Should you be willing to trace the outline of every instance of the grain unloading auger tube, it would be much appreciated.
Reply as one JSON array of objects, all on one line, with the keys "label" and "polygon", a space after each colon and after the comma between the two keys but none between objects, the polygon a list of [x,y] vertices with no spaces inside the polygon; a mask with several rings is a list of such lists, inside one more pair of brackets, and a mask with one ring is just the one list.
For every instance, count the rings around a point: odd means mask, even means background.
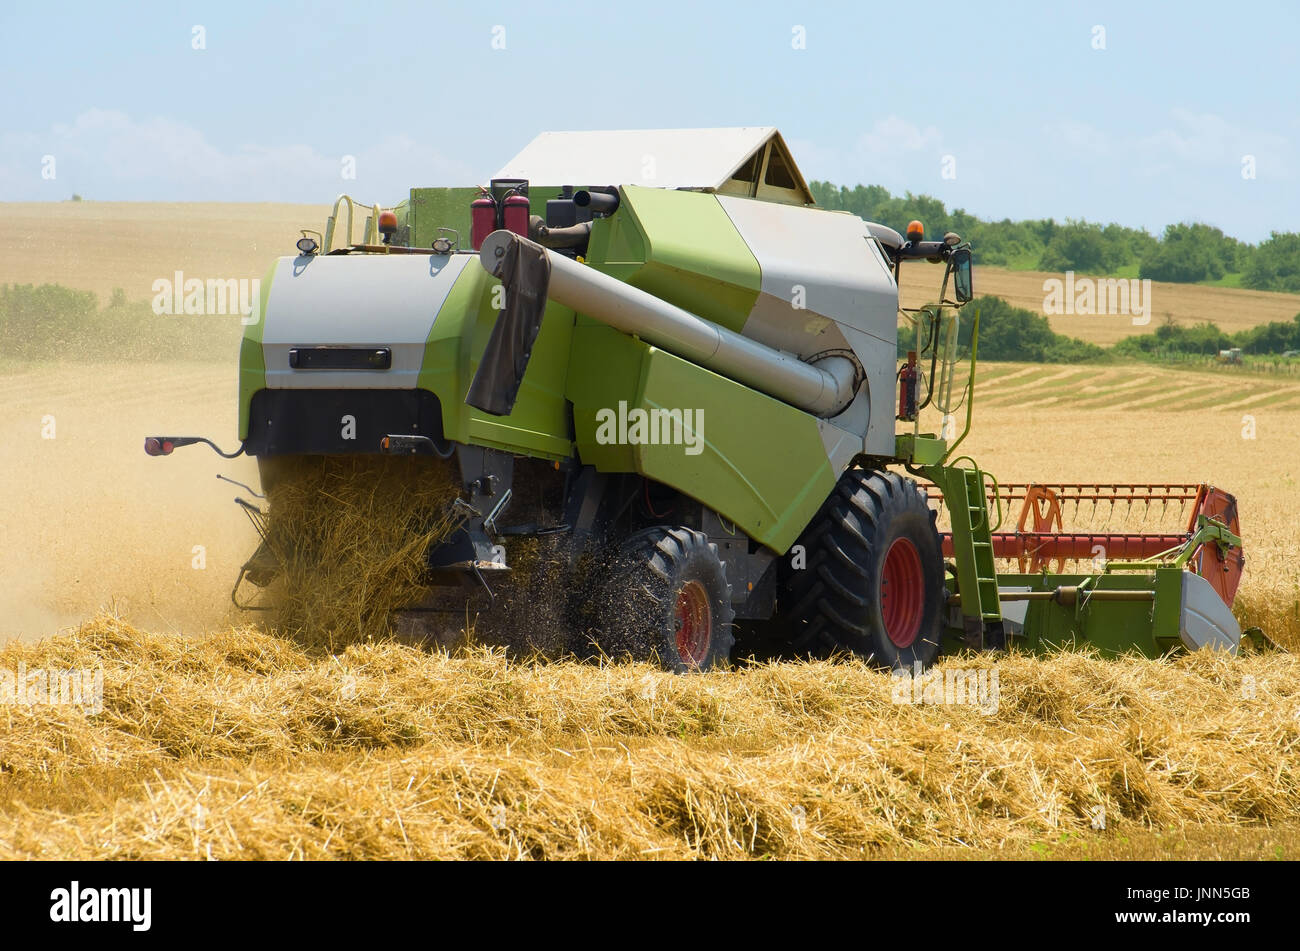
[{"label": "grain unloading auger tube", "polygon": [[[856,362],[845,355],[829,355],[813,365],[696,316],[661,299],[509,231],[499,230],[486,237],[479,254],[484,270],[507,283],[507,306],[497,332],[503,338],[527,333],[513,321],[537,323],[548,299],[602,321],[616,330],[639,337],[674,354],[821,417],[835,417],[852,402],[862,378]],[[498,379],[514,392],[527,364],[529,339],[522,353],[499,351],[508,365],[501,368]],[[521,257],[545,262],[548,275],[540,289],[520,287]],[[516,315],[510,308],[515,301],[530,301],[532,313]],[[479,372],[483,374],[497,370],[486,359]],[[477,388],[471,385],[471,399]]]}]

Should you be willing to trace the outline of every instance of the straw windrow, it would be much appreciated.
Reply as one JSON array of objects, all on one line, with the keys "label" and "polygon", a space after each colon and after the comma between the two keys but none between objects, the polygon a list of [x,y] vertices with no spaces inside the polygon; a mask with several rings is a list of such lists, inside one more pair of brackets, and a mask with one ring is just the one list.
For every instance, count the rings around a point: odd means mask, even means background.
[{"label": "straw windrow", "polygon": [[327,657],[252,629],[236,629],[199,641],[147,633],[104,616],[67,635],[0,650],[0,667],[99,668],[104,671],[103,711],[11,705],[0,709],[0,857],[238,858],[261,857],[838,857],[891,854],[900,849],[1016,850],[1069,837],[1101,847],[1149,832],[1259,828],[1293,821],[1300,809],[1300,660],[1282,653],[1233,658],[1203,653],[1166,661],[1106,660],[1085,654],[950,657],[939,666],[999,673],[998,707],[897,703],[890,677],[857,663],[788,663],[680,678],[639,664],[514,663],[503,652],[475,649],[451,655],[376,641]]}]

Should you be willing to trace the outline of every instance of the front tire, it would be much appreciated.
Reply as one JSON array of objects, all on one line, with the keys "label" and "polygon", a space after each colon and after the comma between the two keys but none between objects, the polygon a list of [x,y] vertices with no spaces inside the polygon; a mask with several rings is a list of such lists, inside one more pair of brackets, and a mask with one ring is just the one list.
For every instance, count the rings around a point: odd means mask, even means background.
[{"label": "front tire", "polygon": [[916,483],[893,472],[852,469],[845,472],[832,493],[796,543],[807,563],[799,567],[790,553],[781,562],[780,612],[793,648],[801,655],[820,657],[847,651],[881,667],[910,669],[919,662],[923,670],[934,662],[940,650],[943,620],[944,576],[941,543],[933,511]]}]

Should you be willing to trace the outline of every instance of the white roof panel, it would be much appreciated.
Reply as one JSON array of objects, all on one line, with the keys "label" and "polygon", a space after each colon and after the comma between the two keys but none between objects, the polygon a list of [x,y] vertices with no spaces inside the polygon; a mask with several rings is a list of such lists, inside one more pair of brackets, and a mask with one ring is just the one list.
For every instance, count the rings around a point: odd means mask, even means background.
[{"label": "white roof panel", "polygon": [[617,185],[632,184],[668,188],[718,188],[777,131],[774,127],[739,127],[735,128],[556,132],[541,133],[492,177],[497,178],[522,178],[541,185]]}]

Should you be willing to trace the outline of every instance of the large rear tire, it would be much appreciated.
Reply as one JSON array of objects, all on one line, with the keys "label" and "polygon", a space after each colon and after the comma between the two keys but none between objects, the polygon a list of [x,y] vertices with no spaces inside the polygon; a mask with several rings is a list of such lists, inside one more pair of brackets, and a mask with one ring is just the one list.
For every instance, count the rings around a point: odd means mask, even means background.
[{"label": "large rear tire", "polygon": [[779,612],[794,650],[801,655],[821,657],[847,651],[883,667],[911,669],[916,662],[927,668],[937,658],[941,642],[944,600],[944,569],[936,516],[916,483],[893,472],[852,469],[844,473],[833,492],[780,565]]},{"label": "large rear tire", "polygon": [[731,587],[717,549],[702,532],[683,527],[658,526],[634,533],[624,540],[614,560],[604,570],[593,601],[584,612],[597,633],[592,639],[601,652],[613,658],[627,657],[640,661],[654,661],[675,672],[702,671],[727,664],[734,641]]}]

